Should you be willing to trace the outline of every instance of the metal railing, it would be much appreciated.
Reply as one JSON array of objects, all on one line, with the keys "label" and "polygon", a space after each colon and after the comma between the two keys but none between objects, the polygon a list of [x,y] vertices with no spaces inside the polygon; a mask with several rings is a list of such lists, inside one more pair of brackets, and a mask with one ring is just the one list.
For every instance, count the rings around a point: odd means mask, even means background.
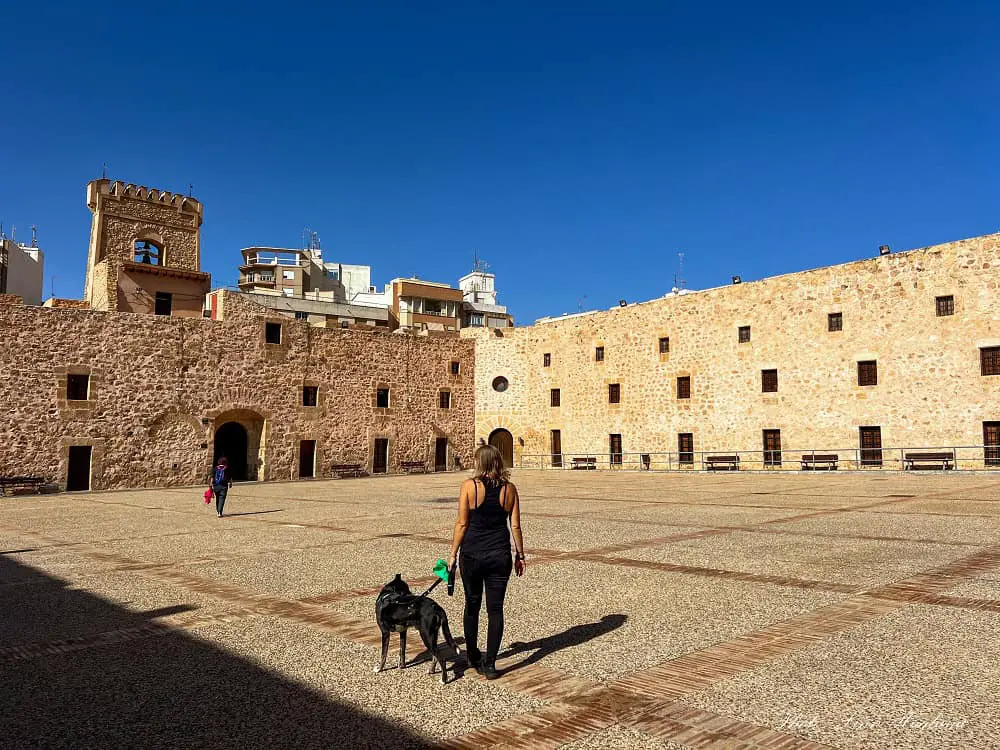
[{"label": "metal railing", "polygon": [[600,453],[522,454],[517,463],[518,468],[534,469],[628,471],[837,471],[908,471],[931,470],[1000,471],[1000,446],[918,446],[916,447],[788,449],[762,451],[736,450]]}]

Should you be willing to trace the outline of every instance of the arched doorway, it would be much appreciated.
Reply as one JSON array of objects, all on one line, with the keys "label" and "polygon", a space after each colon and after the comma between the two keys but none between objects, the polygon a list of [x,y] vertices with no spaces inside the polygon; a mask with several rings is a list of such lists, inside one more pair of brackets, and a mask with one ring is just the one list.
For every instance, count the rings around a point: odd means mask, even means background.
[{"label": "arched doorway", "polygon": [[502,427],[493,431],[489,437],[489,444],[499,450],[506,466],[509,468],[513,468],[513,438],[510,432]]},{"label": "arched doorway", "polygon": [[226,422],[219,427],[215,433],[213,462],[222,456],[227,457],[233,480],[248,480],[248,458],[249,438],[246,428],[238,422]]}]

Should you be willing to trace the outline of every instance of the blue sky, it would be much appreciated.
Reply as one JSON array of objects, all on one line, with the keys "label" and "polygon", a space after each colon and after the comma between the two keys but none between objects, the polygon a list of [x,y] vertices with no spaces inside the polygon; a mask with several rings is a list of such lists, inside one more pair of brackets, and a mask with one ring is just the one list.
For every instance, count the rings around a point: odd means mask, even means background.
[{"label": "blue sky", "polygon": [[682,250],[688,288],[726,284],[734,273],[749,279],[872,256],[880,243],[906,249],[1000,230],[1000,4],[988,2],[624,2],[332,3],[320,11],[300,3],[11,3],[2,11],[7,40],[0,75],[0,219],[22,238],[34,222],[47,255],[46,294],[81,295],[89,227],[84,185],[108,163],[110,177],[193,194],[205,203],[202,262],[216,286],[235,282],[240,247],[256,244],[298,246],[306,226],[320,233],[327,259],[372,265],[376,284],[404,274],[455,284],[477,252],[491,264],[502,298],[521,324],[554,313],[608,307],[669,292]]}]

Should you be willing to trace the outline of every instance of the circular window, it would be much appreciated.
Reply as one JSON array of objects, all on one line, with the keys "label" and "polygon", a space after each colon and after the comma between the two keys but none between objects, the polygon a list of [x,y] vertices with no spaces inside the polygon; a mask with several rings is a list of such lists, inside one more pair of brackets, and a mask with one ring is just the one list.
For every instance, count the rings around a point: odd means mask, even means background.
[{"label": "circular window", "polygon": [[498,392],[503,392],[507,390],[509,384],[506,378],[502,376],[498,376],[493,380],[492,385],[493,389]]}]

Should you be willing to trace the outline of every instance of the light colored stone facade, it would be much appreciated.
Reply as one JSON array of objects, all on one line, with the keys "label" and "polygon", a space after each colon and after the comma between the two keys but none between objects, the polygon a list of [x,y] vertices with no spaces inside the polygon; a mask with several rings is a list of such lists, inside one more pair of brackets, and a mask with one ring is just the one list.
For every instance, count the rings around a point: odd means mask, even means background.
[{"label": "light colored stone facade", "polygon": [[[462,335],[477,342],[476,436],[485,441],[498,427],[511,431],[516,458],[551,453],[551,430],[560,430],[563,454],[595,454],[608,463],[609,435],[619,434],[624,453],[672,453],[675,467],[679,433],[693,433],[694,451],[763,451],[763,430],[778,429],[789,469],[792,450],[838,449],[846,460],[859,448],[859,427],[880,426],[883,447],[981,446],[986,421],[1000,421],[1000,376],[981,376],[980,347],[1000,346],[1000,234],[981,237],[814,270],[687,294],[673,294],[648,302],[498,332],[463,330]],[[878,385],[859,386],[858,361],[877,360]],[[762,393],[762,370],[778,370],[778,392]],[[935,297],[953,295],[954,315],[937,316]],[[677,399],[677,377],[691,377],[691,399]],[[842,313],[842,331],[828,331],[828,314]],[[609,404],[609,384],[620,384],[620,404]],[[738,342],[738,327],[750,326],[750,342]],[[510,386],[500,393],[491,386],[500,375]],[[551,388],[560,390],[560,407],[551,407]],[[659,338],[669,338],[669,353],[660,353]],[[594,361],[597,346],[604,346],[604,362]]]},{"label": "light colored stone facade", "polygon": [[[224,320],[140,315],[56,307],[26,307],[14,296],[0,298],[0,399],[6,410],[0,425],[0,476],[39,475],[65,486],[70,446],[92,446],[90,486],[95,489],[193,484],[203,482],[211,465],[216,431],[229,422],[239,423],[248,433],[247,461],[257,479],[272,480],[298,478],[301,440],[316,440],[316,476],[331,477],[333,464],[359,464],[371,471],[374,439],[389,439],[389,472],[398,470],[403,461],[425,461],[433,471],[436,438],[448,439],[448,468],[469,465],[473,446],[474,344],[455,337],[419,337],[373,330],[323,330],[283,317],[274,317],[235,294],[226,294]],[[67,376],[90,375],[86,399],[67,399]],[[375,408],[375,387],[390,388],[390,408]],[[265,343],[265,323],[280,324],[280,344]],[[317,406],[303,406],[303,386],[318,387]],[[450,409],[439,409],[442,389],[451,391]],[[452,362],[458,362],[459,374],[452,374]]]}]

